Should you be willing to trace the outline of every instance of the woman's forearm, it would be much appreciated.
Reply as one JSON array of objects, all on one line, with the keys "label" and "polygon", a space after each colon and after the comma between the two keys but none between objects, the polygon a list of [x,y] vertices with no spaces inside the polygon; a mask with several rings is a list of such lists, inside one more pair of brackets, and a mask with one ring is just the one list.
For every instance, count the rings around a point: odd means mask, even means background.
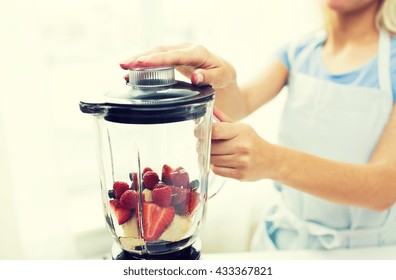
[{"label": "woman's forearm", "polygon": [[339,162],[318,157],[284,147],[278,146],[274,146],[273,160],[274,164],[271,175],[272,179],[319,197],[343,204],[367,207],[379,211],[384,210],[392,206],[396,198],[396,170],[384,164],[355,164]]}]

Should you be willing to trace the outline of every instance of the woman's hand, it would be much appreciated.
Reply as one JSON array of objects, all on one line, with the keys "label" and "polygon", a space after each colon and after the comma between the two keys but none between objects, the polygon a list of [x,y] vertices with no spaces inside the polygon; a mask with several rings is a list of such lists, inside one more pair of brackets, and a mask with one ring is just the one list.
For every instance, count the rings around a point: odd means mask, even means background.
[{"label": "woman's hand", "polygon": [[211,163],[211,167],[214,173],[221,176],[237,179],[243,181],[253,181],[270,177],[273,155],[272,151],[274,146],[263,139],[248,125],[240,123],[235,123],[224,114],[215,109],[215,115],[222,121],[212,124]]},{"label": "woman's hand", "polygon": [[[127,59],[120,63],[121,67],[126,70],[136,67],[150,67],[171,66],[175,67],[178,71],[191,80],[192,84],[201,86],[210,84],[216,92],[216,97],[215,102],[218,107],[234,119],[239,120],[243,118],[273,98],[282,88],[286,81],[288,73],[287,69],[280,60],[275,60],[269,64],[267,69],[243,89],[238,88],[237,81],[236,72],[233,66],[228,62],[222,58],[212,53],[202,46],[189,43],[158,47]],[[124,78],[128,81],[128,75]]]},{"label": "woman's hand", "polygon": [[[121,67],[126,70],[135,67],[171,66],[175,66],[178,71],[191,80],[192,83],[198,85],[206,85],[210,84],[215,90],[219,89],[223,89],[229,86],[236,86],[236,73],[234,67],[229,63],[220,57],[215,55],[208,51],[205,47],[188,43],[170,46],[162,46],[146,52],[139,54],[120,63]],[[127,75],[125,78],[128,79]]]}]

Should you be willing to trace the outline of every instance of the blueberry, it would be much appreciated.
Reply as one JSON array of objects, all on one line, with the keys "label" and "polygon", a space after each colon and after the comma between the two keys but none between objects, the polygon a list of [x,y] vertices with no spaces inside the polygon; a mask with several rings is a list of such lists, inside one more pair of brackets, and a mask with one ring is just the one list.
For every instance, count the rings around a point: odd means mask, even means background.
[{"label": "blueberry", "polygon": [[191,189],[195,189],[199,188],[199,181],[198,180],[194,180],[190,182],[190,187]]},{"label": "blueberry", "polygon": [[115,195],[114,190],[109,190],[108,193],[109,198],[115,198]]}]

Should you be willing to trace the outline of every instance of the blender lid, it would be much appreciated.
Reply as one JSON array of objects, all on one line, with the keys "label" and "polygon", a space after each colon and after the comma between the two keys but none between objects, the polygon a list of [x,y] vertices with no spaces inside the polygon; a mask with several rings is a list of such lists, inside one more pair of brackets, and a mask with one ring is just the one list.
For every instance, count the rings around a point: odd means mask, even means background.
[{"label": "blender lid", "polygon": [[152,123],[162,123],[182,121],[200,117],[206,113],[206,106],[208,102],[214,99],[214,92],[211,86],[200,87],[184,82],[175,80],[174,67],[162,67],[160,68],[140,68],[130,69],[128,85],[108,92],[101,96],[80,101],[80,110],[84,113],[92,114],[99,117],[103,116],[107,120],[112,122],[145,124]]}]

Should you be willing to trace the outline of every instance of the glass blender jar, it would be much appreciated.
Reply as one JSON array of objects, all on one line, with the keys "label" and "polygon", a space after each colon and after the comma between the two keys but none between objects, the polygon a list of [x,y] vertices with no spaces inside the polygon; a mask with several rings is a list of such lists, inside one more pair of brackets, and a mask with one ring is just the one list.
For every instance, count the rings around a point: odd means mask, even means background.
[{"label": "glass blender jar", "polygon": [[208,193],[209,160],[211,128],[214,98],[214,91],[210,86],[200,87],[176,80],[173,67],[131,69],[129,75],[129,83],[121,88],[106,93],[97,100],[80,101],[81,112],[93,115],[97,130],[99,170],[104,213],[107,227],[114,241],[112,252],[113,259],[198,259],[200,255],[199,240],[198,236],[204,223]]}]

